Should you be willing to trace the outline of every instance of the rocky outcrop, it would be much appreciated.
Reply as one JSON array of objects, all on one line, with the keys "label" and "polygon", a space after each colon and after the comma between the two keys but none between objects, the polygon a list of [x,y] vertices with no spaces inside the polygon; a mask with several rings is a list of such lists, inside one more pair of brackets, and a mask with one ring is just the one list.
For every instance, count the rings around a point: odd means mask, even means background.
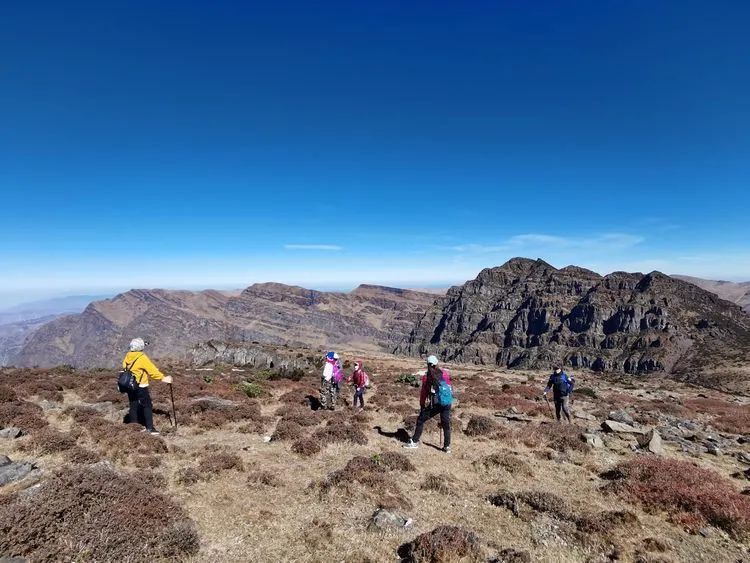
[{"label": "rocky outcrop", "polygon": [[693,285],[656,272],[647,275],[617,272],[605,276],[577,267],[557,269],[543,261],[516,258],[499,267],[483,270],[476,279],[449,290],[445,300],[429,309],[406,340],[396,347],[396,352],[411,355],[435,353],[447,360],[523,368],[547,368],[557,364],[603,371],[617,371],[631,373],[666,372],[678,375],[696,374],[695,370],[719,360],[722,364],[746,361],[750,339],[750,318],[739,307]]},{"label": "rocky outcrop", "polygon": [[197,367],[210,366],[220,364],[242,367],[250,367],[262,369],[270,369],[278,371],[289,371],[297,369],[307,370],[313,366],[313,359],[321,354],[311,355],[307,357],[294,354],[289,351],[280,350],[265,346],[242,344],[234,344],[215,341],[209,341],[195,346],[190,352],[190,363]]},{"label": "rocky outcrop", "polygon": [[709,280],[687,276],[674,275],[674,278],[688,282],[717,295],[721,298],[736,304],[743,308],[746,312],[750,313],[750,282],[740,282],[718,281]]},{"label": "rocky outcrop", "polygon": [[[212,291],[199,292],[155,290],[133,290],[110,299],[92,303],[80,314],[63,317],[41,327],[29,338],[15,359],[16,365],[45,367],[64,364],[80,367],[114,367],[120,361],[130,339],[139,335],[150,342],[149,353],[152,357],[184,359],[194,345],[212,340],[245,344],[257,343],[300,346],[330,346],[350,344],[373,349],[391,349],[410,332],[416,322],[438,297],[432,294],[374,286],[362,286],[349,293],[323,292],[279,284],[254,284],[238,295]],[[244,354],[241,350],[223,350],[221,354]]]}]

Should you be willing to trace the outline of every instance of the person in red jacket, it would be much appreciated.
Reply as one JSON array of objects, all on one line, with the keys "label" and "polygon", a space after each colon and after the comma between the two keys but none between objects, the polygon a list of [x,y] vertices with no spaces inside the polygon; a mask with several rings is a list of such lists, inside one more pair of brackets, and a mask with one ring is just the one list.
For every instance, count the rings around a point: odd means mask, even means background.
[{"label": "person in red jacket", "polygon": [[353,407],[356,411],[358,401],[360,405],[360,409],[364,409],[364,400],[363,396],[369,381],[369,376],[364,370],[362,360],[357,360],[355,363],[354,370],[351,376],[347,379],[347,383],[354,385],[354,392]]},{"label": "person in red jacket", "polygon": [[438,359],[433,354],[427,358],[427,373],[422,378],[420,393],[420,412],[413,437],[404,447],[409,449],[413,449],[418,447],[425,422],[439,413],[444,436],[444,442],[443,451],[450,454],[451,432],[450,420],[451,414],[451,405],[440,405],[435,396],[435,391],[441,381],[451,385],[450,375],[447,370],[444,371],[437,367]]}]

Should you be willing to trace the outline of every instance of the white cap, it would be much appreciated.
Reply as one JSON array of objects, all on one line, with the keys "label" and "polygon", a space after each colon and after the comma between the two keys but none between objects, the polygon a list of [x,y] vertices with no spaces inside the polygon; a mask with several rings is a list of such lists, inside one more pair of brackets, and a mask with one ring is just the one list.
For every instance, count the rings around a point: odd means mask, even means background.
[{"label": "white cap", "polygon": [[131,341],[129,345],[129,350],[132,352],[136,352],[143,351],[145,346],[144,340],[141,338],[136,338],[132,340]]},{"label": "white cap", "polygon": [[340,359],[338,353],[334,353],[334,359]]},{"label": "white cap", "polygon": [[430,355],[427,359],[428,366],[429,365],[433,365],[433,366],[438,364],[438,358],[434,355]]}]

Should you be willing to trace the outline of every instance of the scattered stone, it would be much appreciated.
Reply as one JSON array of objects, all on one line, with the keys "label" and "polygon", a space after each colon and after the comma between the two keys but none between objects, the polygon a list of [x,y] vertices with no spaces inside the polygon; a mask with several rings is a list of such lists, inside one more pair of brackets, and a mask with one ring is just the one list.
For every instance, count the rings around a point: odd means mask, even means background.
[{"label": "scattered stone", "polygon": [[604,446],[604,442],[598,435],[590,433],[586,433],[581,435],[587,444],[594,448],[600,448]]},{"label": "scattered stone", "polygon": [[592,414],[581,411],[577,410],[573,411],[573,418],[578,418],[583,420],[594,421],[596,420],[596,417]]},{"label": "scattered stone", "polygon": [[514,414],[510,412],[504,413],[498,412],[493,415],[496,417],[503,418],[510,421],[517,422],[532,422],[534,419],[531,417],[521,414]]},{"label": "scattered stone", "polygon": [[20,557],[2,556],[0,556],[0,563],[27,563],[28,560],[24,558]]},{"label": "scattered stone", "polygon": [[710,443],[706,445],[707,452],[712,455],[716,456],[720,456],[722,453],[719,447],[712,443]]},{"label": "scattered stone", "polygon": [[664,453],[661,436],[657,430],[653,429],[646,433],[637,437],[637,439],[639,446],[657,455],[661,455]]},{"label": "scattered stone", "polygon": [[532,563],[532,558],[529,552],[525,550],[519,550],[512,548],[507,548],[500,551],[497,556],[491,559],[489,563]]},{"label": "scattered stone", "polygon": [[23,435],[22,430],[16,427],[8,427],[0,430],[0,438],[9,439],[14,439],[19,437]]},{"label": "scattered stone", "polygon": [[0,456],[0,486],[21,480],[29,474],[35,467],[35,465],[31,463],[26,463],[14,462],[5,455]]},{"label": "scattered stone", "polygon": [[630,414],[623,410],[618,410],[609,412],[608,419],[618,422],[630,425],[633,425],[635,422]]},{"label": "scattered stone", "polygon": [[602,423],[602,429],[607,432],[625,433],[638,434],[642,434],[645,432],[641,429],[638,429],[628,424],[623,423],[611,420],[607,420]]},{"label": "scattered stone", "polygon": [[710,537],[712,533],[711,529],[707,527],[706,527],[699,529],[698,533],[702,536],[706,538]]},{"label": "scattered stone", "polygon": [[739,452],[736,457],[737,457],[738,461],[742,462],[742,463],[750,465],[750,454],[748,454],[744,452]]},{"label": "scattered stone", "polygon": [[378,509],[373,515],[369,527],[372,528],[376,528],[382,530],[392,530],[401,531],[409,528],[413,523],[412,519],[404,517],[384,509]]}]

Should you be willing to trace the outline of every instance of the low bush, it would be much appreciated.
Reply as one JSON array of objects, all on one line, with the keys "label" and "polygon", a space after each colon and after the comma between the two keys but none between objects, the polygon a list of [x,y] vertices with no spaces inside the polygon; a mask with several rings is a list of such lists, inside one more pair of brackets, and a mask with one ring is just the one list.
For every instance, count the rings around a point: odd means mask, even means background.
[{"label": "low bush", "polygon": [[[12,554],[36,561],[79,561],[84,559],[94,561],[146,561],[183,559],[197,554],[200,542],[194,526],[183,509],[146,482],[109,468],[92,466],[65,469],[45,479],[32,494],[17,494],[6,496],[0,504],[0,553]],[[144,503],[142,509],[133,510],[134,499]]]},{"label": "low bush", "polygon": [[550,514],[561,520],[574,520],[574,513],[566,501],[560,497],[552,493],[536,491],[513,492],[502,490],[489,496],[488,501],[493,505],[510,509],[515,515],[519,516],[524,505],[536,511]]},{"label": "low bush", "polygon": [[582,433],[576,426],[568,424],[561,424],[551,423],[532,427],[528,427],[523,430],[518,432],[518,437],[522,443],[528,447],[547,447],[562,453],[571,451],[575,451],[584,453],[590,451],[591,447],[581,438]]},{"label": "low bush", "polygon": [[604,486],[605,491],[614,494],[627,501],[641,505],[648,512],[667,512],[672,522],[680,524],[693,531],[708,524],[724,530],[733,537],[742,540],[750,537],[750,498],[739,493],[729,481],[716,472],[698,467],[686,461],[642,456],[621,463],[601,476],[611,482]]},{"label": "low bush", "polygon": [[349,424],[329,424],[329,425],[319,429],[314,432],[312,437],[320,441],[323,447],[336,443],[349,443],[361,445],[365,445],[369,442],[366,434],[357,426]]},{"label": "low bush", "polygon": [[420,488],[424,490],[430,490],[445,495],[451,495],[454,491],[452,480],[443,474],[428,474],[423,481]]},{"label": "low bush", "polygon": [[498,428],[496,421],[486,416],[474,415],[470,419],[464,432],[467,435],[472,437],[479,436],[487,436],[493,434]]},{"label": "low bush", "polygon": [[66,459],[71,463],[76,464],[87,465],[97,463],[102,459],[97,453],[79,446],[75,446],[66,451]]},{"label": "low bush", "polygon": [[264,470],[260,470],[252,472],[248,476],[247,483],[250,485],[260,485],[272,487],[279,487],[283,485],[283,481],[279,478],[277,474]]},{"label": "low bush", "polygon": [[409,374],[405,374],[399,376],[396,380],[397,383],[405,384],[414,387],[420,387],[421,383],[421,377],[417,375]]},{"label": "low bush", "polygon": [[398,553],[402,560],[411,563],[436,563],[454,561],[474,562],[483,560],[480,540],[474,532],[455,526],[442,525],[429,532],[417,536],[413,541],[403,545],[399,548]]},{"label": "low bush", "polygon": [[304,435],[303,427],[298,423],[283,419],[280,420],[271,436],[271,441],[295,440],[300,438]]},{"label": "low bush", "polygon": [[161,466],[161,458],[152,455],[150,456],[134,456],[132,462],[135,467],[142,469],[152,469]]},{"label": "low bush", "polygon": [[291,451],[305,457],[309,457],[318,453],[322,450],[322,446],[319,440],[307,437],[308,438],[301,438],[297,440],[292,444]]},{"label": "low bush", "polygon": [[595,390],[589,387],[577,387],[574,392],[576,396],[582,396],[586,397],[597,400],[598,396]]},{"label": "low bush", "polygon": [[15,391],[11,387],[2,385],[4,386],[0,386],[0,403],[13,402],[17,400],[17,395]]},{"label": "low bush", "polygon": [[214,475],[224,471],[231,470],[244,471],[244,465],[241,459],[238,455],[226,452],[217,452],[205,456],[200,459],[198,467],[199,472],[206,475],[212,474]]},{"label": "low bush", "polygon": [[0,403],[0,428],[11,427],[16,427],[20,428],[27,433],[46,427],[49,422],[44,418],[42,408],[30,402],[22,401],[12,401]]},{"label": "low bush", "polygon": [[37,455],[48,455],[63,452],[76,446],[76,440],[71,434],[59,432],[50,428],[42,428],[34,433],[29,440],[20,447],[25,451],[33,452]]},{"label": "low bush", "polygon": [[180,485],[190,486],[204,479],[200,472],[196,469],[192,467],[186,467],[178,470],[175,475],[175,481]]},{"label": "low bush", "polygon": [[476,460],[472,463],[473,467],[478,470],[488,470],[501,469],[513,475],[516,475],[529,477],[533,476],[533,471],[531,467],[526,461],[514,454],[500,453],[494,453]]},{"label": "low bush", "polygon": [[249,381],[244,381],[239,384],[239,389],[246,395],[251,398],[261,397],[265,391],[262,385],[258,383]]}]

